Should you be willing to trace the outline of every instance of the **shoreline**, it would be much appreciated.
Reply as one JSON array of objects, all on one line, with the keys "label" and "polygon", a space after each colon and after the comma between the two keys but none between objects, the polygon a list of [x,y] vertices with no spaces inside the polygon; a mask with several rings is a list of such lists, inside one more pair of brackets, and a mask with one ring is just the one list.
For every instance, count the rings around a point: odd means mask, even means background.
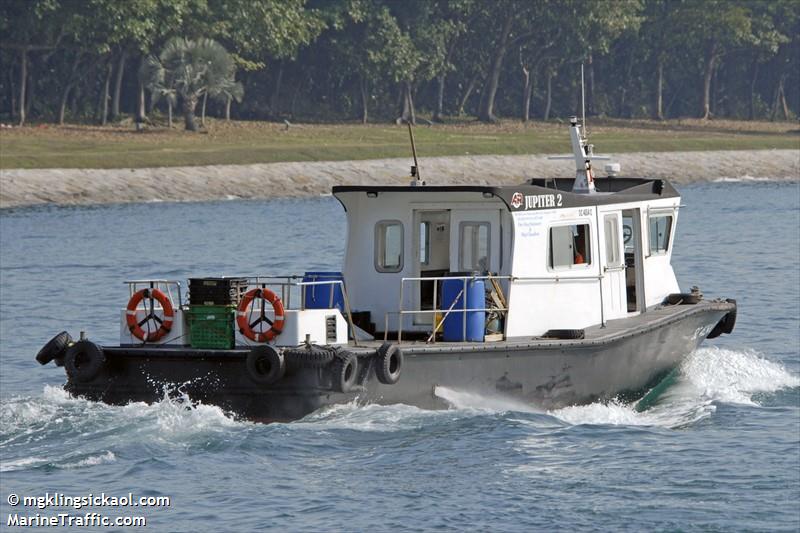
[{"label": "shoreline", "polygon": [[[106,169],[0,169],[0,209],[40,205],[80,205],[166,201],[183,202],[234,199],[257,199],[316,196],[329,193],[333,185],[403,185],[409,182],[410,158],[350,161],[266,163],[262,164]],[[745,179],[800,180],[800,150],[769,150],[627,153],[612,155],[612,161],[621,163],[620,177],[633,176],[670,180],[674,185],[702,181],[727,181]],[[532,177],[543,178],[570,177],[575,174],[572,160],[550,160],[547,155],[481,156],[426,157],[420,160],[420,177],[432,185],[514,185]]]}]

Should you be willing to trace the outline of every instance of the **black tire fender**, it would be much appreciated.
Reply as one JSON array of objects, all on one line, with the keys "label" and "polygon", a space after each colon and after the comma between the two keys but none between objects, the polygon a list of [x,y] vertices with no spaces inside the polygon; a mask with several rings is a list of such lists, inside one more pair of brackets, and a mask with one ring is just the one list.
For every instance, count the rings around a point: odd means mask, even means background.
[{"label": "black tire fender", "polygon": [[727,315],[718,322],[707,336],[706,339],[713,339],[719,337],[724,331],[724,325],[725,319]]},{"label": "black tire fender", "polygon": [[735,299],[726,299],[726,302],[734,304],[734,309],[725,315],[723,319],[723,323],[722,332],[726,334],[730,334],[734,329],[737,317],[737,305]]},{"label": "black tire fender", "polygon": [[583,329],[553,329],[548,331],[542,336],[546,338],[551,338],[569,340],[577,340],[584,339],[585,333]]},{"label": "black tire fender", "polygon": [[664,303],[671,305],[693,305],[699,303],[702,298],[699,294],[687,293],[674,293],[670,294],[665,298]]},{"label": "black tire fender", "polygon": [[293,368],[318,368],[325,367],[333,361],[336,353],[335,349],[322,347],[314,345],[314,346],[289,349],[283,352],[287,365],[291,364]]},{"label": "black tire fender", "polygon": [[331,366],[331,373],[332,387],[334,391],[342,393],[351,391],[355,384],[358,378],[358,358],[350,352],[342,351],[335,358]]},{"label": "black tire fender", "polygon": [[389,343],[385,343],[380,346],[376,353],[375,359],[376,363],[375,372],[378,379],[382,384],[392,385],[398,382],[402,371],[403,361],[403,355],[402,351],[398,346]]},{"label": "black tire fender", "polygon": [[68,349],[64,357],[64,361],[65,369],[69,378],[79,382],[88,382],[95,378],[105,364],[106,360],[104,353],[101,347],[90,341],[86,340],[81,340],[71,345]]},{"label": "black tire fender", "polygon": [[55,359],[63,359],[64,356],[67,349],[72,342],[72,339],[68,332],[63,331],[55,336],[40,349],[35,358],[41,365],[45,365]]},{"label": "black tire fender", "polygon": [[282,353],[272,346],[268,345],[254,346],[247,355],[246,364],[247,374],[254,383],[261,385],[269,385],[278,381],[284,376],[286,369],[285,360]]}]

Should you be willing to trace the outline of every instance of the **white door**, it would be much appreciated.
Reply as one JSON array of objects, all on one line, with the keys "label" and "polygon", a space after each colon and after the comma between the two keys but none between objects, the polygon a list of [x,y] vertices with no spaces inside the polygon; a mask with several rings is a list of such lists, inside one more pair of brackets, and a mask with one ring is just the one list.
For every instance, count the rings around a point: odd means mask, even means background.
[{"label": "white door", "polygon": [[624,252],[622,238],[622,221],[620,212],[602,213],[601,229],[602,271],[603,271],[602,288],[604,315],[605,320],[623,317],[627,314],[625,264]]},{"label": "white door", "polygon": [[468,210],[453,210],[451,218],[450,271],[455,272],[499,272],[503,266],[501,258],[502,250],[500,226],[500,210],[484,210],[470,209]]},{"label": "white door", "polygon": [[[414,210],[413,251],[414,255],[414,277],[439,277],[446,276],[450,269],[450,210]],[[406,286],[413,292],[415,310],[432,310],[434,306],[435,296],[441,285],[440,281],[432,281],[420,280]],[[428,325],[433,323],[433,315],[429,313],[413,314],[413,325]]]}]

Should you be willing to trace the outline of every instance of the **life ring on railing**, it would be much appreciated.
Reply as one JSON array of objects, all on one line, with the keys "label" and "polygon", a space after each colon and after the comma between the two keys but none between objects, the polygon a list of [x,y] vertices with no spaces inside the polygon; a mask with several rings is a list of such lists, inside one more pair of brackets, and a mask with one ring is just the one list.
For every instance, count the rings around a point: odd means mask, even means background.
[{"label": "life ring on railing", "polygon": [[[239,304],[237,311],[237,324],[241,333],[248,339],[258,342],[268,342],[274,338],[282,332],[284,324],[284,307],[279,297],[273,292],[266,288],[256,288],[247,292]],[[269,319],[265,314],[263,306],[259,317],[251,323],[248,318],[249,314],[248,309],[252,302],[257,298],[261,298],[269,302],[272,306],[274,313],[274,321]],[[262,332],[255,331],[254,328],[263,321],[270,325],[270,329]]]},{"label": "life ring on railing", "polygon": [[[127,306],[126,319],[127,325],[132,335],[144,342],[153,342],[157,341],[170,332],[173,324],[174,316],[174,312],[171,301],[161,290],[154,288],[145,288],[134,293],[130,299]],[[149,298],[151,302],[150,312],[141,321],[137,320],[137,309],[139,305],[145,298]],[[153,320],[159,324],[159,329],[153,333],[144,330],[141,326],[150,320]],[[161,304],[163,311],[163,319],[155,314],[152,302],[152,300],[156,300]],[[147,311],[146,305],[144,310]]]}]

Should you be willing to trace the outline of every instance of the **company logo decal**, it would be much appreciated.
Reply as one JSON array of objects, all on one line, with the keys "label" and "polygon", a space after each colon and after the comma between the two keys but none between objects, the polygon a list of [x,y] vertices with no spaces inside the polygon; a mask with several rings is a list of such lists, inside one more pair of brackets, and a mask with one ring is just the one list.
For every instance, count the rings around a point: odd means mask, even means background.
[{"label": "company logo decal", "polygon": [[516,191],[512,196],[510,204],[513,209],[519,209],[524,206],[524,210],[537,209],[558,207],[562,207],[563,203],[563,198],[562,194],[523,195]]}]

